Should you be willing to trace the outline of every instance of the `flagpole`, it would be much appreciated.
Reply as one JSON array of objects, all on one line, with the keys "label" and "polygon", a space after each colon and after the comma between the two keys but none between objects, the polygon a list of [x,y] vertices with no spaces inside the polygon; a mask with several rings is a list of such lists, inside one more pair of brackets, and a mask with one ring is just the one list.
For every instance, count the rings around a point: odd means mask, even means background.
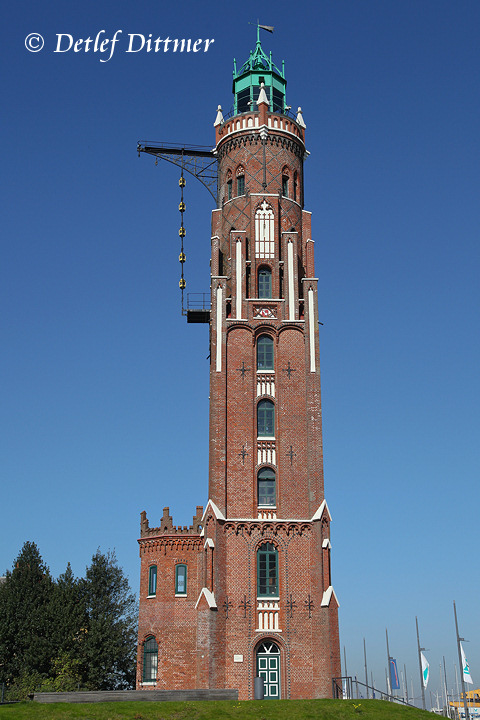
[{"label": "flagpole", "polygon": [[453,603],[455,622],[457,643],[457,647],[459,660],[460,673],[461,683],[463,695],[463,701],[465,712],[465,720],[470,720],[470,718],[466,696],[465,684],[463,670],[463,666],[461,654],[461,649],[460,642],[465,638],[460,638],[458,630],[458,625],[456,609],[455,600]]},{"label": "flagpole", "polygon": [[421,657],[421,652],[426,649],[420,647],[419,633],[417,615],[416,618],[416,625],[417,639],[418,657],[419,663],[421,694],[422,692],[422,704],[423,710],[426,710],[425,697],[425,692],[423,679],[423,675]]},{"label": "flagpole", "polygon": [[386,635],[387,657],[387,675],[388,681],[387,688],[387,692],[389,692],[389,695],[393,697],[393,692],[391,680],[390,654],[389,650],[388,635],[388,631],[386,627]]},{"label": "flagpole", "polygon": [[345,681],[346,695],[346,699],[350,699],[348,697],[349,693],[348,676],[347,668],[346,649],[344,644],[344,673]]},{"label": "flagpole", "polygon": [[363,638],[364,650],[364,654],[365,674],[365,681],[366,687],[367,699],[369,699],[369,695],[368,678],[367,664],[366,647],[365,638]]},{"label": "flagpole", "polygon": [[454,664],[455,673],[456,687],[456,692],[458,699],[459,705],[460,703],[460,694],[458,680],[458,670],[456,664]]},{"label": "flagpole", "polygon": [[446,656],[443,656],[443,662],[444,678],[445,698],[445,707],[446,705],[447,716],[450,717],[449,707],[448,700],[447,678],[446,672],[445,657]]}]

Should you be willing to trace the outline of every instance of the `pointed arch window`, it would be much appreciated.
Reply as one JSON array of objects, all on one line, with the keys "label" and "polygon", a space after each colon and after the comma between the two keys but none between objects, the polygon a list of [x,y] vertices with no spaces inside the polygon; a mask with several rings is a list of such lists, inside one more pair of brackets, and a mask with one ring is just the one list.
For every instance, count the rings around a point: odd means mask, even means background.
[{"label": "pointed arch window", "polygon": [[279,587],[278,584],[278,551],[272,543],[266,542],[260,546],[257,552],[257,597],[267,597],[278,596]]},{"label": "pointed arch window", "polygon": [[267,335],[262,335],[258,338],[257,345],[257,371],[274,370],[274,346],[273,339]]},{"label": "pointed arch window", "polygon": [[149,596],[156,596],[157,580],[157,565],[153,565],[149,567],[148,593]]},{"label": "pointed arch window", "polygon": [[157,678],[158,656],[158,644],[153,636],[148,636],[145,641],[143,651],[143,682],[155,682]]},{"label": "pointed arch window", "polygon": [[257,406],[257,433],[258,437],[274,437],[275,414],[273,401],[267,400],[261,400]]},{"label": "pointed arch window", "polygon": [[258,272],[258,298],[263,299],[268,299],[272,298],[272,272],[270,268],[266,267],[261,267]]},{"label": "pointed arch window", "polygon": [[228,179],[230,180],[227,180],[227,201],[231,200],[232,198],[232,179]]},{"label": "pointed arch window", "polygon": [[258,505],[261,506],[276,507],[276,488],[275,473],[273,469],[269,468],[263,468],[259,470],[257,478],[258,480]]}]

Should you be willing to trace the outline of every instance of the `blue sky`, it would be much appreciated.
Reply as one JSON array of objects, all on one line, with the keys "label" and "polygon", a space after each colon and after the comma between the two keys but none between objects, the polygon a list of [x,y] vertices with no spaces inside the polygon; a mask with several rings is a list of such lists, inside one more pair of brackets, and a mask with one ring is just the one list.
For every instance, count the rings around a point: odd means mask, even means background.
[{"label": "blue sky", "polygon": [[[455,598],[474,682],[480,685],[479,552],[479,344],[480,4],[445,0],[278,2],[232,4],[136,2],[17,2],[4,8],[2,96],[3,102],[1,304],[0,573],[10,567],[25,540],[35,541],[55,577],[70,563],[80,576],[97,548],[114,549],[133,587],[137,591],[139,514],[145,509],[153,526],[168,504],[177,524],[189,524],[197,504],[206,503],[208,450],[208,339],[206,326],[188,326],[179,313],[178,169],[135,153],[138,139],[213,146],[216,105],[230,109],[232,60],[244,61],[255,40],[254,21],[275,25],[275,34],[263,37],[263,47],[286,65],[288,104],[302,107],[307,128],[305,208],[312,211],[320,302],[326,497],[332,513],[333,583],[340,602],[341,646],[346,648],[349,674],[363,674],[363,641],[366,637],[369,666],[378,684],[384,685],[385,627],[389,628],[390,650],[418,691],[415,624],[417,614],[435,688],[444,654],[449,686],[453,687],[456,652],[452,602]],[[208,291],[211,197],[193,178],[186,186],[186,277],[189,291]],[[128,33],[215,40],[207,53],[126,53]],[[95,35],[104,28],[106,38],[122,29],[119,45],[107,63],[98,52],[54,53],[57,33],[70,33],[75,40]],[[42,52],[28,53],[23,42],[30,33],[41,33],[46,41]]]}]

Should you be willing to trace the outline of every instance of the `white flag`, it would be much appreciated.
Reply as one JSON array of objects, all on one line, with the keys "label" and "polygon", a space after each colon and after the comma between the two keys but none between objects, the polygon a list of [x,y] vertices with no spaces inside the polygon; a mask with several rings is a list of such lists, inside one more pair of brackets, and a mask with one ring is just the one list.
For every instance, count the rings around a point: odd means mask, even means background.
[{"label": "white flag", "polygon": [[429,664],[426,659],[422,652],[421,654],[422,678],[423,682],[423,687],[426,688],[428,684],[429,676]]},{"label": "white flag", "polygon": [[463,676],[464,682],[468,683],[473,684],[473,681],[470,672],[469,665],[466,658],[463,648],[463,647],[460,642],[461,652],[463,672]]}]

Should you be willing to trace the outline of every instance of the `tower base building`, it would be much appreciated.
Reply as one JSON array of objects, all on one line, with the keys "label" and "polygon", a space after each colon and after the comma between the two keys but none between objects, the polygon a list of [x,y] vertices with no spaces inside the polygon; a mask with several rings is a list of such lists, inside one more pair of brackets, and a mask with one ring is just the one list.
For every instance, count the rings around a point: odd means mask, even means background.
[{"label": "tower base building", "polygon": [[310,211],[304,210],[305,125],[300,108],[293,116],[285,102],[286,76],[263,51],[259,38],[255,49],[233,78],[234,113],[224,118],[220,106],[214,123],[216,136],[214,155],[218,165],[218,203],[212,214],[211,253],[210,370],[209,498],[205,508],[198,506],[190,527],[175,527],[167,507],[157,528],[150,528],[145,512],[141,517],[140,557],[141,570],[137,689],[233,688],[239,690],[239,700],[254,698],[254,677],[263,677],[266,698],[316,698],[332,696],[332,679],[341,675],[338,627],[338,604],[331,580],[330,513],[324,496],[317,290]]}]

